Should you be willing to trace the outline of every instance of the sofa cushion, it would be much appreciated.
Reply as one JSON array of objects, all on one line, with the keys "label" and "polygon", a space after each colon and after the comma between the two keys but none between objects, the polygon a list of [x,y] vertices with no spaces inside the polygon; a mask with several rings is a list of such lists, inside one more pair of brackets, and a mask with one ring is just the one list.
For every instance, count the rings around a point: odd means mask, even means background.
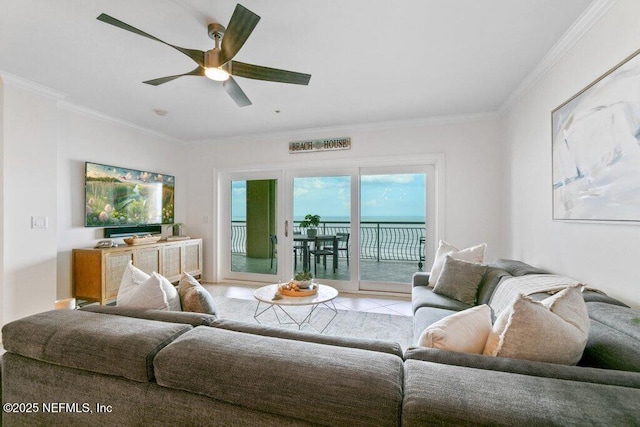
[{"label": "sofa cushion", "polygon": [[96,313],[102,313],[112,315],[117,315],[135,318],[159,321],[173,323],[188,324],[194,326],[210,326],[217,318],[217,316],[203,313],[199,313],[176,311],[172,311],[148,309],[142,309],[126,307],[110,306],[105,306],[97,305],[90,305],[80,308],[81,311],[86,311]]},{"label": "sofa cushion", "polygon": [[446,242],[440,240],[432,268],[430,273],[429,282],[430,286],[435,286],[443,267],[446,255],[448,255],[456,259],[478,263],[482,263],[484,260],[484,252],[486,247],[486,243],[484,243],[471,247],[460,250]]},{"label": "sofa cushion", "polygon": [[476,301],[477,290],[486,269],[486,266],[479,264],[455,259],[448,255],[444,257],[445,259],[441,273],[433,289],[433,292],[450,297],[469,305],[474,305]]},{"label": "sofa cushion", "polygon": [[487,267],[479,286],[477,294],[477,304],[488,304],[494,291],[503,277],[510,277],[511,275],[503,269],[490,265]]},{"label": "sofa cushion", "polygon": [[[3,397],[5,402],[39,402],[39,412],[6,412],[2,413],[2,425],[7,426],[71,426],[120,427],[227,426],[240,427],[269,426],[305,426],[310,424],[259,411],[215,400],[205,396],[160,386],[153,382],[137,382],[122,378],[54,365],[6,352],[1,360],[5,374],[3,380],[5,387]],[[97,413],[98,405],[107,409]],[[50,409],[44,410],[42,404],[47,404]],[[89,411],[82,413],[87,404]]]},{"label": "sofa cushion", "polygon": [[[207,396],[225,402],[292,418],[303,422],[333,425],[398,425],[402,400],[403,378],[403,359],[397,356],[378,352],[255,335],[217,328],[197,327],[159,352],[154,363],[158,384]],[[185,372],[197,372],[197,375],[185,375]]]},{"label": "sofa cushion", "polygon": [[598,302],[598,303],[586,303],[591,321],[589,336],[580,365],[627,371],[640,372],[640,310],[634,309]]},{"label": "sofa cushion", "polygon": [[458,311],[464,310],[471,307],[470,305],[446,296],[434,293],[432,288],[423,286],[414,287],[412,291],[412,303],[414,314],[420,307],[428,307],[441,308],[449,310]]},{"label": "sofa cushion", "polygon": [[386,353],[402,357],[403,355],[402,347],[396,342],[359,338],[327,335],[296,330],[285,329],[277,327],[239,321],[228,319],[217,319],[211,326],[224,329],[251,334],[295,340],[335,346],[355,348]]},{"label": "sofa cushion", "polygon": [[192,276],[185,272],[183,272],[178,287],[178,292],[182,308],[184,311],[210,314],[217,315],[217,310],[216,305],[210,293]]},{"label": "sofa cushion", "polygon": [[419,272],[415,272],[412,276],[412,285],[413,287],[420,286],[428,286],[429,284],[429,280],[430,274],[431,273],[427,272],[417,271]]},{"label": "sofa cushion", "polygon": [[546,274],[550,273],[546,270],[535,267],[518,260],[504,259],[499,259],[490,264],[506,271],[513,276],[521,276],[529,274]]},{"label": "sofa cushion", "polygon": [[6,351],[45,362],[105,374],[124,377],[135,381],[146,382],[154,379],[153,360],[158,351],[184,333],[192,329],[191,325],[177,324],[130,318],[123,316],[112,316],[78,310],[54,310],[37,314],[6,324],[2,329],[3,345]]},{"label": "sofa cushion", "polygon": [[605,303],[587,303],[588,314],[590,318],[617,330],[629,336],[636,341],[640,341],[640,310],[626,307],[613,306]]},{"label": "sofa cushion", "polygon": [[423,331],[418,340],[417,346],[436,348],[453,351],[461,352],[482,354],[488,336],[492,329],[491,308],[487,305],[482,305],[452,314],[429,326]]},{"label": "sofa cushion", "polygon": [[[640,389],[627,387],[528,375],[435,363],[409,359],[405,363],[405,381],[402,420],[402,426],[453,425],[619,425],[637,425],[640,409]],[[484,358],[478,355],[463,354],[468,357]],[[572,367],[579,370],[584,368]]]},{"label": "sofa cushion", "polygon": [[593,302],[597,302],[610,304],[617,305],[623,307],[629,307],[626,304],[614,298],[609,296],[598,290],[583,289],[583,297],[586,303]]},{"label": "sofa cushion", "polygon": [[487,341],[484,354],[488,355],[564,364],[575,364],[580,360],[588,337],[589,321],[586,307],[581,295],[582,285],[571,286],[541,302],[537,302],[524,295],[520,294],[513,304],[502,312],[497,319]]},{"label": "sofa cushion", "polygon": [[625,387],[640,388],[640,372],[628,372],[580,366],[571,366],[517,359],[486,356],[469,353],[455,352],[432,348],[418,347],[411,347],[404,352],[405,360],[419,360],[446,364],[455,366],[459,366],[533,376],[561,379],[572,381],[591,382]]}]

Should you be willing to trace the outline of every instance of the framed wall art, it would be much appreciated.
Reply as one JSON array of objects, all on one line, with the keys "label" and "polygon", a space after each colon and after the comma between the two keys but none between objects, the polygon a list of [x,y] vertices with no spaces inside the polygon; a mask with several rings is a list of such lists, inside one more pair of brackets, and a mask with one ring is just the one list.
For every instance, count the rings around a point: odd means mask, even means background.
[{"label": "framed wall art", "polygon": [[635,222],[640,220],[640,49],[592,83],[552,112],[552,145],[553,219],[558,220]]}]

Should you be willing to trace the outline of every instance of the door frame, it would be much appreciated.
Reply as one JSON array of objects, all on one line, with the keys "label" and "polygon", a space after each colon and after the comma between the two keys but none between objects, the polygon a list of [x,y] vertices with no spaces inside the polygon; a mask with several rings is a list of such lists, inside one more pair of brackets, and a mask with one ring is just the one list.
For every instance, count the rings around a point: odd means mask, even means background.
[{"label": "door frame", "polygon": [[278,241],[279,249],[276,256],[277,273],[273,274],[242,272],[231,271],[231,252],[228,244],[231,240],[231,227],[232,221],[229,201],[231,196],[231,182],[236,181],[267,180],[276,180],[277,184],[276,197],[276,236],[283,235],[284,226],[280,220],[284,207],[283,171],[276,169],[269,170],[234,170],[222,171],[217,175],[218,183],[218,213],[217,230],[218,242],[216,242],[218,265],[219,271],[215,274],[224,281],[244,281],[264,283],[271,283],[284,280],[282,271],[286,268],[284,253],[280,240]]},{"label": "door frame", "polygon": [[[429,195],[436,193],[437,189],[436,185],[437,177],[436,179],[437,168],[432,164],[421,164],[388,165],[359,167],[358,181],[364,176],[406,174],[425,174],[425,206],[423,207],[425,214],[425,228],[427,231],[427,237],[430,230],[436,230],[437,214],[434,209],[435,207],[430,200]],[[370,280],[364,280],[360,278],[358,281],[358,290],[363,291],[393,292],[402,293],[411,293],[411,284],[395,282],[386,282]],[[432,249],[434,245],[430,245],[425,242],[425,261],[434,259],[436,253]],[[361,211],[358,211],[358,225],[360,224],[361,216]],[[361,189],[361,183],[357,186]],[[364,201],[358,200],[359,204]],[[359,268],[358,273],[362,273]]]},{"label": "door frame", "polygon": [[[356,200],[353,195],[358,193],[358,167],[350,166],[321,167],[317,166],[314,168],[291,168],[285,172],[285,181],[287,192],[285,195],[286,211],[286,221],[288,221],[291,231],[293,226],[293,182],[295,178],[316,177],[350,176],[350,231],[351,235],[350,240],[351,247],[359,248],[359,240],[354,213],[359,212],[359,196]],[[348,281],[338,280],[323,279],[323,283],[330,285],[341,291],[353,292],[358,290],[357,283],[358,260],[353,257],[350,260],[350,266],[349,273],[350,277]],[[286,239],[289,244],[293,246],[293,236],[291,232]],[[287,253],[292,253],[292,247]]]},{"label": "door frame", "polygon": [[[230,181],[234,177],[241,179],[278,179],[278,217],[276,229],[279,236],[284,236],[284,221],[289,220],[292,225],[293,207],[292,199],[285,192],[285,185],[292,188],[292,174],[305,172],[309,176],[314,176],[319,171],[329,172],[356,168],[358,178],[361,169],[391,168],[396,167],[404,169],[428,165],[433,165],[433,175],[431,182],[427,181],[427,222],[433,232],[433,238],[427,240],[425,247],[425,262],[424,271],[430,270],[440,240],[444,238],[445,222],[445,153],[434,154],[333,159],[322,162],[311,160],[304,160],[267,164],[261,164],[259,169],[251,169],[244,167],[217,169],[214,172],[214,228],[213,232],[215,252],[212,256],[214,275],[217,282],[228,281],[235,281],[269,283],[274,280],[274,275],[253,275],[249,278],[233,277],[223,274],[226,259],[230,270],[230,254],[225,254],[225,239],[230,237],[230,227],[225,230],[226,225],[230,223],[230,210],[224,196],[229,194],[229,190],[225,192],[222,186],[226,179]],[[293,235],[289,232],[289,236],[280,243],[277,258],[278,265],[284,268],[278,268],[278,281],[285,281],[289,279],[283,272],[292,270],[292,259],[283,255],[293,251]],[[353,202],[351,208],[352,218],[359,218],[359,208],[360,198],[358,180],[351,180],[352,198]],[[360,292],[357,277],[354,285],[353,275],[356,269],[352,269],[350,284],[340,291]],[[359,237],[352,241],[352,245],[359,244]],[[367,292],[376,292],[376,289],[368,289]]]}]

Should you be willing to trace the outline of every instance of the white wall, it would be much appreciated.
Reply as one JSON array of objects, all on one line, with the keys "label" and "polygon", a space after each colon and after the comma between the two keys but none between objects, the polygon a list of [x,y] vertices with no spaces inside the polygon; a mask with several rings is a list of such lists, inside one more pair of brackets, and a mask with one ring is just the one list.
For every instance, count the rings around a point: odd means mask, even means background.
[{"label": "white wall", "polygon": [[[2,141],[2,203],[0,213],[4,230],[2,242],[2,276],[0,280],[3,310],[2,323],[31,314],[52,309],[54,300],[71,296],[71,249],[77,247],[91,247],[102,237],[102,229],[84,228],[84,161],[91,161],[169,174],[176,176],[176,221],[185,221],[187,205],[184,146],[179,142],[162,137],[73,108],[59,97],[50,95],[47,90],[11,77],[11,82],[2,86],[0,117],[4,131]],[[48,218],[48,229],[31,229],[31,216],[43,216]]]},{"label": "white wall", "polygon": [[640,47],[640,3],[636,0],[619,0],[508,113],[505,118],[505,130],[509,169],[508,183],[510,222],[510,256],[576,278],[634,306],[640,307],[640,281],[634,267],[638,262],[638,245],[640,241],[640,224],[596,224],[552,222],[551,149],[551,111],[578,92]]},{"label": "white wall", "polygon": [[[57,112],[54,99],[37,95],[5,84],[3,116],[4,140],[3,174],[4,232],[3,238],[4,254],[4,286],[3,290],[4,322],[33,313],[51,309],[56,296],[55,281],[57,235],[56,231],[57,209],[57,190],[56,186],[57,166]],[[31,229],[31,216],[47,216],[49,225],[47,229]]]},{"label": "white wall", "polygon": [[[0,322],[1,324],[4,317],[4,304],[5,300],[4,293],[4,233],[4,183],[4,173],[0,172]],[[0,74],[0,165],[4,171],[4,88],[4,82]]]},{"label": "white wall", "polygon": [[[354,159],[354,166],[359,158],[386,158],[400,155],[409,156],[445,153],[445,198],[444,239],[455,245],[465,246],[487,241],[488,247],[487,257],[489,261],[507,255],[504,236],[504,217],[502,213],[502,146],[499,120],[492,117],[485,117],[448,123],[427,122],[396,127],[363,129],[359,127],[319,132],[295,133],[229,143],[203,144],[190,149],[189,168],[188,217],[187,224],[189,235],[204,237],[205,241],[205,280],[211,281],[215,279],[212,261],[215,257],[214,250],[216,215],[213,211],[214,201],[214,170],[234,168],[259,169],[267,165],[277,164],[290,165],[302,159],[316,161],[319,167],[330,167],[335,159]],[[346,151],[320,152],[304,154],[288,154],[288,142],[309,138],[351,136],[353,149]]]},{"label": "white wall", "polygon": [[[176,176],[175,201],[175,214],[176,222],[184,222],[186,215],[187,180],[185,176],[184,145],[176,141],[164,139],[128,126],[101,119],[77,110],[63,107],[59,110],[58,177],[57,187],[58,201],[57,292],[58,298],[70,297],[72,292],[71,271],[71,252],[73,248],[93,246],[98,240],[103,239],[103,228],[84,228],[84,162],[88,161],[172,175]],[[164,226],[163,234],[170,234],[169,226]]]}]

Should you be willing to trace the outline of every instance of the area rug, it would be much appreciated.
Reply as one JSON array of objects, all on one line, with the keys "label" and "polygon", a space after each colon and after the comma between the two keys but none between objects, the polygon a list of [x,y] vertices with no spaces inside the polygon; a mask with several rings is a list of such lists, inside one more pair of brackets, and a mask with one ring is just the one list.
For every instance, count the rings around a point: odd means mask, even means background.
[{"label": "area rug", "polygon": [[[413,334],[412,318],[408,316],[395,315],[367,312],[344,310],[338,310],[337,314],[322,333],[326,335],[353,337],[391,341],[398,342],[404,351],[411,345]],[[257,323],[254,316],[258,302],[254,300],[239,299],[217,296],[215,300],[220,317],[253,323]],[[332,310],[320,306],[311,316],[310,321],[314,328],[321,330],[329,321],[333,314]],[[280,326],[273,310],[269,309],[259,316],[259,322],[266,325],[298,329],[296,325],[288,325]],[[309,313],[309,307],[287,307],[287,311],[299,322]],[[303,324],[302,331],[312,331],[315,329]],[[278,310],[278,315],[283,322],[289,320]],[[267,308],[267,304],[261,303],[260,310]]]}]

